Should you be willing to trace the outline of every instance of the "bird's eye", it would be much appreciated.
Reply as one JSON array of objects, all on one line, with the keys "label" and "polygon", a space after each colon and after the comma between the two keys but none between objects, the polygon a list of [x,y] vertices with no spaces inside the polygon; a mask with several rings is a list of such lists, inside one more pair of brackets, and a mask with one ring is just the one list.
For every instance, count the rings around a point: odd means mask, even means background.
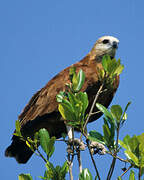
[{"label": "bird's eye", "polygon": [[110,42],[109,41],[108,39],[104,39],[102,42],[104,43],[102,44],[106,44]]}]

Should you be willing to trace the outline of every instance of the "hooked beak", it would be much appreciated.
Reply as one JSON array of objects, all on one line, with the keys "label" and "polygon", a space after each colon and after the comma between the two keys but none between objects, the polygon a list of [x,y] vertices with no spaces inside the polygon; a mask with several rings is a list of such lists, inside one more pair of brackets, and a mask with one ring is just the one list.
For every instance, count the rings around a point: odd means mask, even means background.
[{"label": "hooked beak", "polygon": [[118,48],[118,44],[115,40],[112,45],[113,48],[116,49]]}]

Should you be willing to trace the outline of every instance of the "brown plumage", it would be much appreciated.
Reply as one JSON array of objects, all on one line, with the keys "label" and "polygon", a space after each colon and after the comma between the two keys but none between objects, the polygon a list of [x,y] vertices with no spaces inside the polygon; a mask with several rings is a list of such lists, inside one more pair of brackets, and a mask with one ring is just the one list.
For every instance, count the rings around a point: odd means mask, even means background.
[{"label": "brown plumage", "polygon": [[[60,113],[58,111],[58,104],[56,101],[56,95],[61,91],[65,91],[65,84],[69,82],[69,72],[70,66],[62,71],[47,83],[45,87],[40,90],[34,95],[26,106],[21,114],[19,115],[19,119],[21,123],[21,130],[22,134],[26,137],[30,136],[32,138],[33,134],[41,128],[46,128],[51,136],[56,136],[57,138],[61,137],[61,133],[67,133],[65,124],[62,120]],[[101,62],[103,55],[107,54],[114,58],[115,54],[119,41],[115,38],[111,36],[105,36],[97,40],[94,46],[88,55],[78,62],[72,66],[75,66],[78,72],[81,68],[85,72],[85,76],[86,76],[84,85],[81,91],[86,91],[88,95],[89,101],[89,106],[86,112],[89,112],[91,106],[95,95],[100,87],[101,83],[98,78],[98,68],[101,70],[102,66]],[[5,150],[5,155],[11,157],[15,157],[19,163],[26,163],[33,153],[28,147],[25,142],[20,140],[19,137],[13,136],[12,140],[12,144]],[[115,93],[119,83],[119,77],[117,77],[114,84],[114,87],[109,89],[101,94],[98,99],[98,102],[102,104],[107,107],[108,107]],[[103,114],[97,113],[91,117],[89,122],[93,121],[97,119]],[[93,111],[97,111],[96,107]]]}]

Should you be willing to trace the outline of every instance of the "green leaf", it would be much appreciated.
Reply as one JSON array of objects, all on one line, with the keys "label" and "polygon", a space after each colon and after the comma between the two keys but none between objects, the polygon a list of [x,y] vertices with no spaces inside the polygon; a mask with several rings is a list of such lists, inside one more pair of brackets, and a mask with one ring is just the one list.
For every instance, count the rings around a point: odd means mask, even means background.
[{"label": "green leaf", "polygon": [[144,133],[140,134],[142,135],[137,136],[137,138],[139,142],[139,164],[141,168],[144,167]]},{"label": "green leaf", "polygon": [[[69,70],[69,78],[72,84],[76,83],[76,67],[75,67],[72,65]],[[74,83],[74,81],[75,81],[75,82]]]},{"label": "green leaf", "polygon": [[127,118],[127,116],[126,112],[128,108],[131,103],[132,102],[128,102],[128,103],[125,108],[122,116],[122,125],[124,123]]},{"label": "green leaf", "polygon": [[113,77],[117,75],[121,74],[121,73],[124,68],[124,67],[125,66],[121,65],[120,60],[119,58],[117,62],[115,58],[113,59],[109,58],[111,57],[107,55],[104,56],[103,55],[102,61],[102,65],[105,71],[106,72],[107,72],[109,76]]},{"label": "green leaf", "polygon": [[125,152],[125,156],[126,155],[128,159],[132,160],[135,164],[136,166],[140,166],[138,165],[139,161],[135,154],[128,150],[126,150]]},{"label": "green leaf", "polygon": [[103,55],[102,61],[102,65],[105,71],[107,71],[108,63],[108,61],[110,57],[106,55],[104,57]]},{"label": "green leaf", "polygon": [[76,98],[82,103],[82,112],[80,112],[84,114],[88,106],[88,97],[86,92],[82,93],[84,92],[80,92],[76,94]]},{"label": "green leaf", "polygon": [[118,141],[121,146],[126,149],[130,149],[128,147],[123,141],[120,140]]},{"label": "green leaf", "polygon": [[74,92],[79,92],[81,89],[84,83],[85,79],[85,75],[82,69],[80,69],[79,73],[78,71],[77,80],[77,85],[74,90],[76,91]]},{"label": "green leaf", "polygon": [[53,164],[48,161],[47,161],[46,165],[45,165],[47,169],[45,172],[44,178],[45,177],[47,177],[52,179],[54,175],[55,171],[55,169],[53,165]]},{"label": "green leaf", "polygon": [[82,173],[80,173],[79,178],[79,180],[92,180],[92,176],[90,172],[87,168],[86,168],[82,170]]},{"label": "green leaf", "polygon": [[42,148],[44,151],[44,153],[45,151],[48,156],[49,150],[48,148],[50,147],[48,147],[49,143],[50,135],[49,137],[48,131],[44,128],[39,130],[40,144]]},{"label": "green leaf", "polygon": [[[134,152],[138,157],[139,155],[139,150],[136,148],[139,148],[139,144],[140,144],[136,135],[134,135],[129,141],[129,146],[132,152]],[[137,152],[137,150],[138,150],[138,151]]]},{"label": "green leaf", "polygon": [[34,144],[34,140],[33,142],[28,136],[27,139],[25,142],[28,147],[34,152],[35,152]]},{"label": "green leaf", "polygon": [[107,146],[111,145],[110,144],[110,141],[111,133],[109,128],[105,123],[103,126],[104,139]]},{"label": "green leaf", "polygon": [[74,92],[77,86],[78,82],[76,71],[76,67],[72,66],[69,71],[69,74],[72,85],[72,89]]},{"label": "green leaf", "polygon": [[130,173],[129,180],[135,180],[135,174],[133,170],[131,170]]},{"label": "green leaf", "polygon": [[30,174],[20,174],[18,177],[19,180],[32,180],[32,178]]},{"label": "green leaf", "polygon": [[50,178],[45,177],[41,176],[37,176],[41,179],[46,180],[50,180]]},{"label": "green leaf", "polygon": [[[44,178],[47,180],[50,180],[49,176],[50,172],[51,171],[45,170],[44,174]],[[51,175],[50,174],[50,176],[51,176]]]},{"label": "green leaf", "polygon": [[71,108],[66,104],[63,103],[58,105],[58,109],[61,114],[63,118],[63,119],[68,120],[76,120],[76,118],[72,108]]},{"label": "green leaf", "polygon": [[142,167],[141,170],[141,175],[144,175],[144,167]]},{"label": "green leaf", "polygon": [[118,65],[116,61],[116,59],[112,59],[111,62],[109,59],[108,66],[107,70],[109,74],[109,75],[113,76],[116,69]]},{"label": "green leaf", "polygon": [[94,130],[89,132],[90,135],[88,137],[90,140],[99,142],[100,143],[105,144],[104,141],[104,137],[98,132]]},{"label": "green leaf", "polygon": [[51,157],[54,152],[55,148],[54,146],[56,138],[55,137],[51,137],[51,138],[48,142],[48,150],[47,154],[49,158]]},{"label": "green leaf", "polygon": [[73,106],[72,105],[69,101],[70,100],[64,99],[62,100],[62,104],[65,104],[68,108],[73,110]]},{"label": "green leaf", "polygon": [[111,114],[107,109],[107,108],[102,105],[98,103],[96,103],[96,107],[107,117],[114,121],[114,120]]},{"label": "green leaf", "polygon": [[127,113],[124,112],[122,118],[122,124],[126,119],[127,121]]},{"label": "green leaf", "polygon": [[20,137],[22,137],[21,130],[20,132],[21,128],[21,125],[19,120],[16,120],[15,125],[16,129],[16,133],[13,134]]},{"label": "green leaf", "polygon": [[120,176],[116,179],[118,180],[122,180],[122,178]]},{"label": "green leaf", "polygon": [[129,101],[125,108],[124,112],[126,112],[128,108],[131,103],[130,101]]},{"label": "green leaf", "polygon": [[126,149],[125,153],[128,158],[129,159],[133,161],[137,167],[142,167],[140,168],[144,167],[144,140],[143,142],[144,137],[144,133],[139,136],[133,135],[135,136],[131,137],[128,135],[124,137],[123,141],[120,141],[119,139],[119,144]]},{"label": "green leaf", "polygon": [[114,72],[114,74],[119,75],[121,74],[124,68],[124,67],[125,66],[120,64],[116,69]]},{"label": "green leaf", "polygon": [[16,128],[16,132],[17,130],[19,132],[21,128],[20,121],[18,120],[16,120],[15,124]]},{"label": "green leaf", "polygon": [[131,138],[130,137],[129,135],[126,135],[123,140],[124,143],[128,146],[129,146],[129,142]]},{"label": "green leaf", "polygon": [[74,75],[76,72],[76,67],[72,65],[69,70],[69,75]]},{"label": "green leaf", "polygon": [[123,140],[124,141],[121,141],[119,140],[120,145],[126,149],[132,152],[136,153],[136,150],[139,144],[138,140],[136,136],[133,136],[132,138],[128,135],[126,135]]},{"label": "green leaf", "polygon": [[59,94],[56,95],[57,102],[60,102],[60,104],[63,100],[65,96],[65,92],[61,91],[60,90]]},{"label": "green leaf", "polygon": [[76,94],[74,94],[70,92],[68,94],[69,101],[72,106],[73,109],[75,109],[76,104],[80,102],[78,100],[75,95]]},{"label": "green leaf", "polygon": [[69,167],[67,162],[66,160],[62,167],[60,171],[63,177],[65,177],[68,171],[69,171]]},{"label": "green leaf", "polygon": [[121,106],[119,105],[113,105],[111,108],[111,113],[114,119],[115,118],[117,122],[118,123],[119,123],[123,112]]}]

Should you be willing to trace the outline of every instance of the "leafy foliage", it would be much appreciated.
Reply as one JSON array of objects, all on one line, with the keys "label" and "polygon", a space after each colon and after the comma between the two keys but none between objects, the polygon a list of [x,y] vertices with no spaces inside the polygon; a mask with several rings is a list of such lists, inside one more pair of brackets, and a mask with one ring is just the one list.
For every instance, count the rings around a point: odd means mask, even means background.
[{"label": "leafy foliage", "polygon": [[22,137],[21,130],[20,132],[21,127],[20,122],[19,120],[16,120],[15,125],[16,129],[15,133],[12,134],[19,137]]},{"label": "leafy foliage", "polygon": [[70,73],[69,71],[70,79],[72,84],[71,85],[71,90],[75,93],[80,91],[84,83],[85,79],[85,75],[83,71],[82,70],[81,68],[79,72],[78,73],[77,75],[76,73],[76,66],[75,68],[74,66],[70,68]]},{"label": "leafy foliage", "polygon": [[91,174],[89,170],[86,168],[87,169],[83,169],[82,173],[80,173],[79,178],[79,180],[92,180],[93,179]]},{"label": "leafy foliage", "polygon": [[103,69],[98,69],[99,73],[99,80],[105,84],[108,85],[106,86],[112,88],[114,87],[114,83],[115,79],[116,78],[121,74],[124,68],[125,67],[121,64],[120,59],[116,60],[115,58],[113,59],[110,58],[110,56],[106,55],[104,57],[103,55],[102,62]]},{"label": "leafy foliage", "polygon": [[58,166],[54,167],[52,163],[48,162],[47,161],[46,167],[47,169],[44,174],[44,177],[40,176],[38,176],[42,179],[49,180],[49,179],[56,180],[64,180],[69,168],[67,162],[67,161],[63,164],[62,168],[61,166]]},{"label": "leafy foliage", "polygon": [[32,180],[32,178],[30,174],[20,174],[18,178],[20,180]]},{"label": "leafy foliage", "polygon": [[124,141],[119,140],[119,144],[124,148],[126,149],[125,152],[125,154],[129,160],[130,160],[134,167],[139,168],[144,168],[144,133],[142,133],[142,134],[138,136],[134,135],[135,136],[131,137],[128,135],[125,136],[123,140]]},{"label": "leafy foliage", "polygon": [[106,55],[104,57],[103,55],[102,63],[104,70],[109,76],[109,77],[113,77],[112,78],[117,75],[121,74],[123,69],[125,68],[123,67],[125,66],[121,65],[120,60],[119,58],[117,62],[115,58],[111,59],[110,56]]},{"label": "leafy foliage", "polygon": [[137,180],[135,178],[135,174],[133,170],[131,170],[130,173],[129,180]]},{"label": "leafy foliage", "polygon": [[102,112],[103,112],[104,116],[103,133],[103,135],[98,132],[94,131],[90,131],[89,135],[89,139],[94,141],[98,141],[98,142],[103,144],[107,146],[110,151],[115,149],[116,136],[115,138],[115,136],[118,128],[122,125],[123,125],[123,118],[125,113],[126,115],[126,111],[128,107],[129,103],[126,106],[125,110],[123,111],[120,105],[113,105],[110,110],[110,111],[102,105],[98,103],[96,103],[96,107]]},{"label": "leafy foliage", "polygon": [[80,68],[80,70],[77,75],[74,67],[70,69],[70,77],[72,84],[67,85],[69,88],[69,92],[60,92],[57,96],[57,100],[59,103],[58,109],[62,116],[65,121],[66,119],[68,125],[76,127],[83,126],[85,117],[85,112],[88,106],[88,97],[86,93],[84,92],[79,92],[84,82],[85,77],[84,73]]},{"label": "leafy foliage", "polygon": [[54,149],[55,137],[50,138],[50,137],[47,130],[44,128],[39,130],[40,144],[45,153],[47,154],[48,158],[50,158],[51,157],[53,153],[55,148]]}]

